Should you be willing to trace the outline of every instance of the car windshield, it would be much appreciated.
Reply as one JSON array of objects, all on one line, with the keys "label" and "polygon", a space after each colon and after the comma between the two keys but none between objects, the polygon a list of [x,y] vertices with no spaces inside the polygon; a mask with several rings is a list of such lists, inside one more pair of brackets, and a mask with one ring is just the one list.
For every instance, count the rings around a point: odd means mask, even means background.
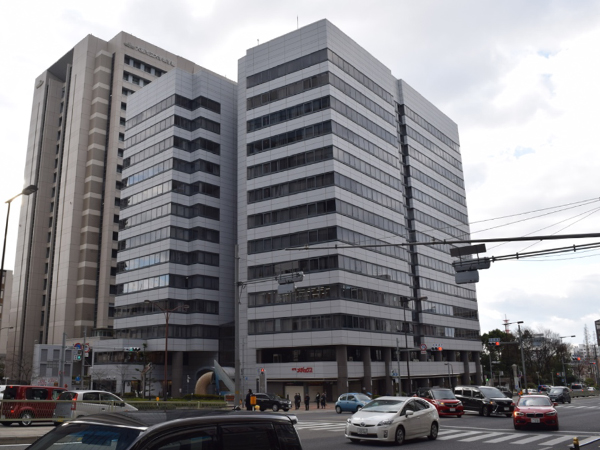
[{"label": "car windshield", "polygon": [[550,393],[553,394],[559,394],[563,392],[563,389],[561,388],[554,388],[550,390]]},{"label": "car windshield", "polygon": [[366,396],[368,395],[360,394],[360,393],[355,395],[356,400],[360,401],[364,401],[367,402],[371,401],[370,397]]},{"label": "car windshield", "polygon": [[28,448],[32,450],[63,449],[67,446],[74,445],[80,450],[97,450],[101,449],[112,450],[123,450],[129,447],[142,430],[123,427],[106,426],[94,424],[70,424],[57,428],[41,438]]},{"label": "car windshield", "polygon": [[504,398],[505,396],[499,389],[492,387],[481,387],[480,390],[484,395],[490,398]]},{"label": "car windshield", "polygon": [[404,402],[403,400],[374,400],[362,407],[362,411],[366,411],[388,413],[396,413],[400,411]]},{"label": "car windshield", "polygon": [[582,386],[583,385],[578,384],[574,384],[570,387],[574,390],[579,390],[583,389]]},{"label": "car windshield", "polygon": [[431,391],[434,399],[454,399],[456,398],[452,391],[449,389],[437,389]]},{"label": "car windshield", "polygon": [[532,398],[521,397],[518,402],[518,406],[526,406],[530,407],[541,406],[551,406],[551,404],[550,400],[546,397],[530,397]]}]

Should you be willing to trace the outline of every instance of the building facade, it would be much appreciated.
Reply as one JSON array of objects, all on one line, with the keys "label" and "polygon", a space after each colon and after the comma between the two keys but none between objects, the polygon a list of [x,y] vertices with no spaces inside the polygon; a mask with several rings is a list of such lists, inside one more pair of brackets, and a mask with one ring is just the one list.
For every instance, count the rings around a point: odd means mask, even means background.
[{"label": "building facade", "polygon": [[[392,380],[400,378],[403,392],[410,392],[418,385],[481,382],[479,326],[474,285],[456,286],[448,245],[414,245],[410,243],[469,236],[469,231],[457,125],[403,81],[393,77],[390,70],[325,19],[248,50],[239,62],[238,139],[238,240],[242,289],[240,323],[244,388],[254,388],[259,371],[265,370],[271,391],[287,394],[325,392],[330,399],[347,390],[383,394],[393,392]],[[282,275],[304,274],[293,291],[279,287]]]},{"label": "building facade", "polygon": [[127,97],[176,67],[191,71],[196,67],[193,63],[126,33],[120,33],[108,42],[89,35],[38,77],[35,82],[25,173],[26,182],[38,186],[38,192],[23,198],[21,212],[10,310],[5,309],[11,328],[7,343],[7,369],[13,383],[22,379],[21,361],[32,361],[34,344],[60,344],[65,333],[69,342],[82,340],[83,336],[100,340],[113,337],[120,205]]},{"label": "building facade", "polygon": [[[167,390],[172,394],[187,391],[182,387],[189,377],[195,381],[212,370],[215,359],[226,365],[233,366],[234,249],[236,238],[236,217],[237,87],[236,83],[202,68],[196,68],[193,73],[176,68],[129,99],[125,137],[116,290],[115,335],[121,348],[132,346],[143,348],[153,366],[155,379],[164,379],[164,351],[166,343],[165,315],[170,314],[168,333],[168,379],[173,385]],[[96,364],[105,355],[96,354]]]},{"label": "building facade", "polygon": [[[239,61],[238,84],[124,32],[107,42],[89,35],[36,80],[25,178],[40,189],[23,200],[13,287],[8,322],[7,368],[13,381],[23,378],[17,361],[32,360],[35,345],[78,344],[91,350],[89,374],[96,380],[112,380],[117,390],[139,390],[139,371],[152,368],[156,395],[164,380],[170,395],[188,392],[216,361],[227,367],[234,364],[234,346],[240,351],[241,389],[255,388],[262,368],[270,392],[285,394],[326,392],[329,399],[349,390],[380,394],[413,391],[416,386],[481,383],[479,326],[475,285],[456,285],[449,245],[427,243],[470,236],[457,124],[327,20],[322,20],[253,48]],[[89,386],[84,357],[71,365],[83,386]]]}]

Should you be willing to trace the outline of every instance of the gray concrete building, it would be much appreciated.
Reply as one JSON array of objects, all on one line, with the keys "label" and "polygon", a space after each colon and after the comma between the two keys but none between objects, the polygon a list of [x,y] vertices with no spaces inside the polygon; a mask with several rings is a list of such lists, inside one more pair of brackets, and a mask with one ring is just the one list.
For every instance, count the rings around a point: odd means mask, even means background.
[{"label": "gray concrete building", "polygon": [[[456,285],[448,245],[419,246],[410,243],[469,236],[469,230],[457,125],[438,109],[327,20],[322,20],[248,50],[239,62],[238,139],[238,234],[240,274],[244,287],[241,300],[240,340],[243,389],[256,387],[259,372],[264,368],[270,391],[288,395],[325,392],[330,400],[345,391],[383,394],[393,392],[392,379],[401,378],[402,391],[410,392],[417,386],[481,382],[479,326],[474,285]],[[292,292],[278,293],[279,277],[301,272],[305,275]]]},{"label": "gray concrete building", "polygon": [[7,371],[13,382],[22,381],[22,362],[32,360],[34,344],[61,344],[64,332],[69,342],[79,341],[85,336],[99,339],[112,338],[116,282],[117,249],[126,113],[128,96],[176,67],[192,72],[196,66],[191,62],[126,33],[120,33],[108,42],[89,34],[34,80],[32,111],[25,172],[26,185],[35,184],[39,189],[34,195],[24,196],[21,211],[10,309],[5,308],[9,326],[13,327],[8,334],[7,351]]}]

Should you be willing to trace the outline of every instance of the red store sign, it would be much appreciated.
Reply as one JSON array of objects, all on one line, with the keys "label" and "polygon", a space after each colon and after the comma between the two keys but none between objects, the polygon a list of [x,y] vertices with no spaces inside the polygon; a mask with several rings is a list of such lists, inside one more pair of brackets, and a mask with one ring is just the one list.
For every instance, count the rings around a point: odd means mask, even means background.
[{"label": "red store sign", "polygon": [[293,368],[290,370],[294,371],[298,373],[311,373],[313,372],[313,368],[311,367],[301,367],[299,368]]}]

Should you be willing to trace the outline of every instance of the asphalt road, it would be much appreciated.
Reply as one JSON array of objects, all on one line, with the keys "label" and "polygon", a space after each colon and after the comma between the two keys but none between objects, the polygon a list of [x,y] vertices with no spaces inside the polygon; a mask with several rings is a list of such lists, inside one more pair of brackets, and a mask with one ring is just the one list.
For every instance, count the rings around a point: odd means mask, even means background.
[{"label": "asphalt road", "polygon": [[[485,447],[486,450],[526,449],[547,450],[567,450],[574,437],[578,437],[582,444],[589,439],[600,438],[600,397],[575,398],[571,404],[558,404],[560,431],[551,431],[534,429],[521,431],[514,430],[511,419],[503,416],[493,417],[482,417],[475,413],[467,413],[463,418],[445,417],[440,418],[440,433],[437,441],[430,441],[426,438],[408,441],[404,444],[419,450],[478,450]],[[375,448],[382,449],[389,446],[374,442],[362,442],[358,445],[350,443],[344,436],[345,423],[350,414],[346,413],[339,415],[333,410],[333,403],[325,410],[289,411],[297,415],[298,421],[297,428],[305,450],[319,450]],[[0,427],[0,450],[23,450],[25,443],[29,442],[51,430],[52,426],[39,423],[26,428],[15,425],[8,427]],[[586,448],[598,448],[600,442],[594,445]]]}]

